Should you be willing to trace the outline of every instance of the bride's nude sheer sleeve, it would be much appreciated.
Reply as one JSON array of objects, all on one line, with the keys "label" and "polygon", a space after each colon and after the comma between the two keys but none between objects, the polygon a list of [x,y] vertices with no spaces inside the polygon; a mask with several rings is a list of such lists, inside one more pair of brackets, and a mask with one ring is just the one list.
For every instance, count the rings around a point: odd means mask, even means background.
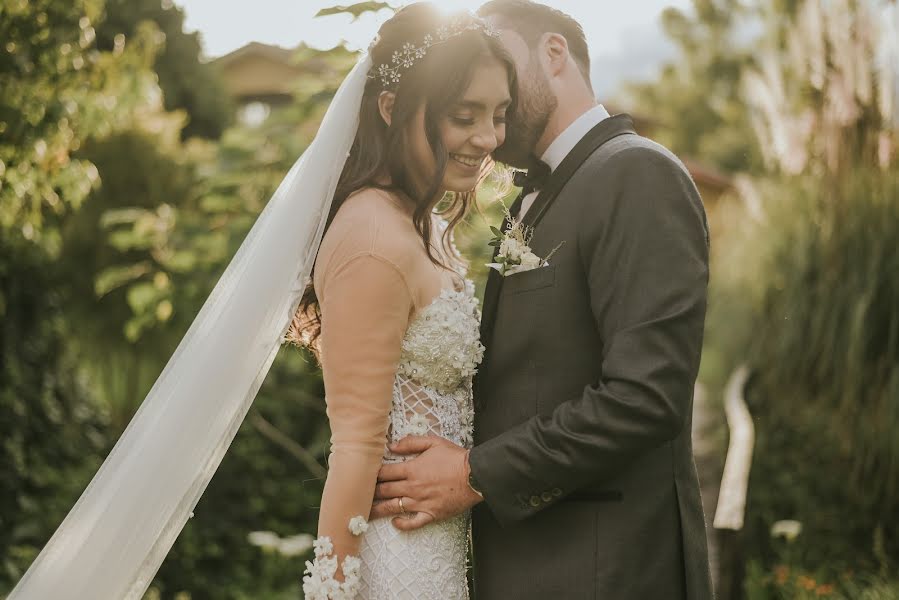
[{"label": "bride's nude sheer sleeve", "polygon": [[360,538],[351,533],[348,522],[358,516],[368,519],[378,472],[385,450],[395,374],[404,336],[415,304],[404,265],[402,249],[397,247],[398,233],[381,219],[351,218],[335,223],[319,255],[315,283],[322,313],[321,357],[328,415],[332,432],[329,470],[321,504],[318,535],[331,537],[336,557],[358,556]]}]

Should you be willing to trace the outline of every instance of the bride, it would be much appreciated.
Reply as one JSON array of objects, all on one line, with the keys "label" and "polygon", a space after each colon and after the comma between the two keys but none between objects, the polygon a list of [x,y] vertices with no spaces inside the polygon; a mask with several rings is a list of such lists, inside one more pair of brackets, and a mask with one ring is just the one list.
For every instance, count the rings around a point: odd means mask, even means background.
[{"label": "bride", "polygon": [[[315,263],[313,283],[307,289],[290,333],[293,340],[319,347],[333,444],[322,502],[316,556],[303,581],[307,598],[353,597],[374,598],[466,598],[467,514],[412,532],[399,532],[388,518],[366,524],[381,462],[398,460],[385,453],[385,439],[395,442],[410,434],[440,436],[466,447],[472,443],[471,378],[485,351],[479,340],[479,316],[471,282],[464,279],[465,268],[451,243],[453,226],[465,216],[476,186],[490,164],[490,154],[504,141],[505,117],[512,101],[514,66],[488,28],[473,17],[442,20],[432,5],[416,4],[402,10],[383,26],[371,52],[374,67],[363,97],[358,134],[335,194],[330,221]],[[435,205],[448,195],[447,223],[435,215]],[[346,579],[341,584],[333,578],[338,573]]]},{"label": "bride", "polygon": [[412,532],[400,532],[389,519],[367,523],[380,464],[400,460],[386,452],[386,444],[410,434],[434,434],[468,447],[472,439],[471,379],[484,352],[478,338],[478,308],[463,263],[452,244],[452,232],[472,204],[476,187],[492,163],[490,155],[505,139],[505,116],[514,104],[515,68],[494,34],[482,21],[468,14],[446,17],[432,4],[420,3],[404,8],[382,26],[377,39],[340,86],[315,139],[276,191],[115,447],[71,511],[10,595],[10,600],[82,599],[115,600],[141,598],[200,498],[244,418],[285,337],[317,352],[323,369],[332,446],[313,561],[308,563],[303,585],[307,598],[466,598],[467,515]]}]

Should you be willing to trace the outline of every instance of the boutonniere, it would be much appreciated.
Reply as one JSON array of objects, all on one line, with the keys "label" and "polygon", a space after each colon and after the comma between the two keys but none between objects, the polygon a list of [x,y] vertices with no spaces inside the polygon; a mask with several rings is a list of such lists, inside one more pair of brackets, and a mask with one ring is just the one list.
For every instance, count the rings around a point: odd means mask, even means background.
[{"label": "boutonniere", "polygon": [[524,226],[522,222],[512,217],[506,208],[506,214],[509,224],[504,232],[495,227],[490,226],[494,236],[488,245],[499,250],[494,262],[486,265],[497,270],[503,277],[547,266],[549,260],[564,243],[560,243],[544,258],[538,257],[531,249],[529,244],[533,234],[533,228]]}]

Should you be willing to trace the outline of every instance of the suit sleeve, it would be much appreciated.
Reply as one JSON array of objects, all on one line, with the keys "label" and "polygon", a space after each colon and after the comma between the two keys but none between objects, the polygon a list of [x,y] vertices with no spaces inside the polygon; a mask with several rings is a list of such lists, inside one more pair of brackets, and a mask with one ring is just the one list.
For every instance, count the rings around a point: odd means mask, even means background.
[{"label": "suit sleeve", "polygon": [[[588,282],[592,314],[603,344],[601,378],[546,416],[538,416],[471,450],[470,467],[494,515],[502,524],[525,519],[587,484],[599,484],[623,470],[630,461],[680,435],[691,409],[693,388],[700,360],[708,278],[708,235],[705,217],[697,191],[687,172],[669,156],[650,148],[632,147],[619,151],[597,170],[595,189],[603,191],[583,203],[577,246]],[[553,502],[533,501],[548,492]]]},{"label": "suit sleeve", "polygon": [[403,276],[392,263],[375,255],[365,254],[350,259],[327,276],[322,303],[322,363],[328,416],[332,433],[328,472],[321,503],[317,535],[331,537],[335,555],[341,560],[348,555],[358,556],[359,540],[348,528],[350,520],[359,515],[367,520],[373,499],[377,476],[385,450],[394,379],[412,306],[412,299]]}]

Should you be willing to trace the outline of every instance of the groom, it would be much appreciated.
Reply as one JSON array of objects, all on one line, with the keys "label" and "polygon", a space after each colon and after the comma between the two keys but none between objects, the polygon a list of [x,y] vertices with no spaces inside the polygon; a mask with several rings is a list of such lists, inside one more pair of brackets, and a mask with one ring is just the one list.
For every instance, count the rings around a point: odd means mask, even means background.
[{"label": "groom", "polygon": [[393,450],[420,457],[382,468],[372,519],[404,513],[400,498],[417,509],[413,517],[394,520],[399,529],[413,529],[473,507],[474,582],[478,600],[522,599],[703,600],[712,598],[703,517],[691,443],[692,392],[700,360],[708,273],[708,232],[702,203],[687,170],[668,150],[636,134],[626,115],[611,117],[595,100],[589,81],[589,55],[581,26],[567,15],[528,0],[493,0],[479,10],[496,28],[516,62],[520,82],[519,107],[496,159],[530,170],[511,212],[534,230],[530,248],[541,258],[562,243],[546,266],[504,277],[491,270],[483,306],[482,339],[488,350],[475,384],[475,446],[470,452],[439,438],[405,438]]}]

